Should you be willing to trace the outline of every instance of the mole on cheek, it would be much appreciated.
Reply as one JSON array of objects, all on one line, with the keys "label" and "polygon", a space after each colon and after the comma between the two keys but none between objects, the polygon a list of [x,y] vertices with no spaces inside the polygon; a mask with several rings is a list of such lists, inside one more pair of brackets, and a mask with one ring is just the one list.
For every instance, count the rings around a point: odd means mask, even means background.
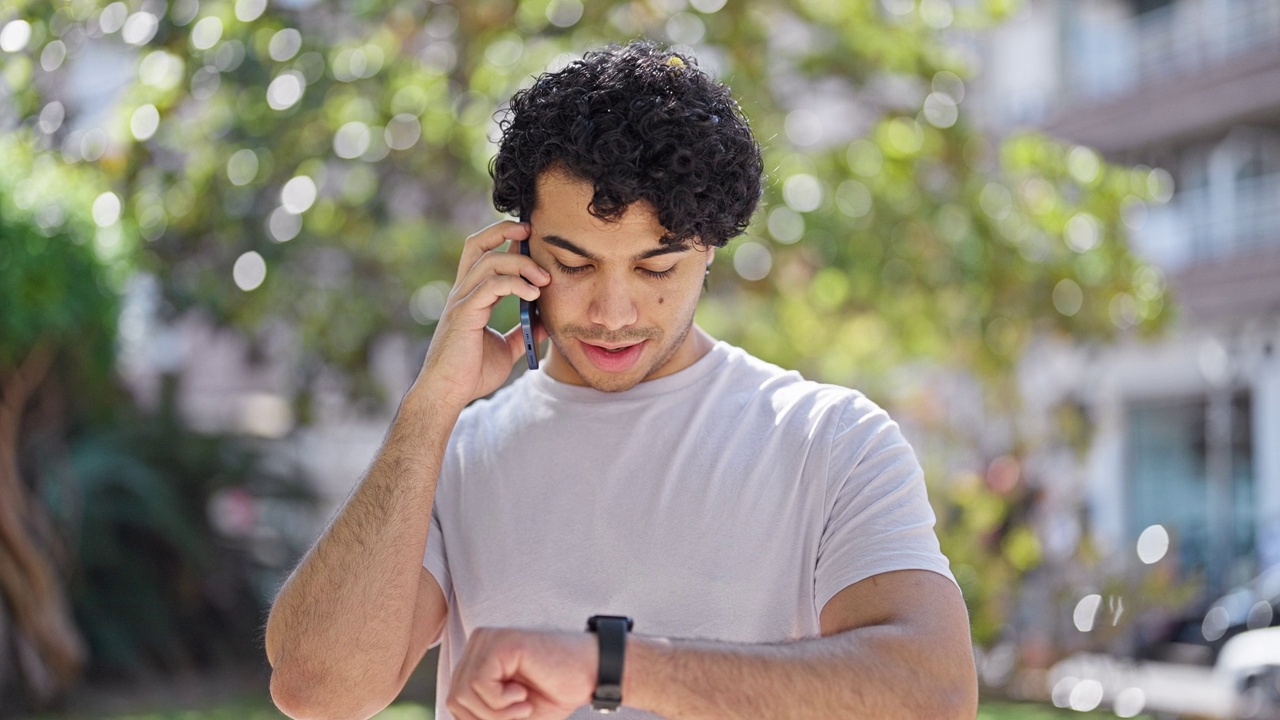
[{"label": "mole on cheek", "polygon": [[660,304],[660,305],[664,303],[664,299],[663,297],[659,297],[658,300],[658,304]]}]

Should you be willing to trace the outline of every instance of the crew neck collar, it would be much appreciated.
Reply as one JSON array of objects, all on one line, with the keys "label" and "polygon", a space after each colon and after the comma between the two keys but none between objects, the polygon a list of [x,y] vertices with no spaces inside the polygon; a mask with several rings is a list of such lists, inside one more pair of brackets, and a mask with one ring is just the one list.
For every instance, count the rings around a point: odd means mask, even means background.
[{"label": "crew neck collar", "polygon": [[573,385],[554,379],[543,370],[529,371],[525,376],[533,389],[556,400],[589,403],[609,403],[652,398],[681,390],[707,377],[729,359],[734,346],[718,339],[703,356],[688,366],[674,373],[652,380],[644,381],[625,391],[615,392],[604,392],[588,386]]}]

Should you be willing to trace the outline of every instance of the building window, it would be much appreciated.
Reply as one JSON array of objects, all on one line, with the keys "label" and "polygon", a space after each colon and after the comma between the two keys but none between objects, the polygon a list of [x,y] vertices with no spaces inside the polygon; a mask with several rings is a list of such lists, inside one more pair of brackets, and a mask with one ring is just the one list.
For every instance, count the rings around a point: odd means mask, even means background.
[{"label": "building window", "polygon": [[1220,590],[1248,579],[1256,572],[1256,525],[1252,431],[1249,394],[1242,392],[1221,400],[1222,415],[1217,415],[1219,404],[1204,396],[1132,403],[1128,409],[1127,530],[1132,542],[1150,525],[1162,524],[1174,539],[1171,548],[1183,578],[1202,574],[1211,588]]}]

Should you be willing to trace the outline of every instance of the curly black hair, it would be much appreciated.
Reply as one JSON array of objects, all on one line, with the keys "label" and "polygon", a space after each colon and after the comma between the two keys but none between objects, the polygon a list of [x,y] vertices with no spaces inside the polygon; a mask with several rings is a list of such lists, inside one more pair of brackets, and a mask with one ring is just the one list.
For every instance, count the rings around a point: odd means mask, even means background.
[{"label": "curly black hair", "polygon": [[759,146],[728,88],[710,78],[690,57],[662,49],[644,40],[590,52],[561,71],[541,74],[530,88],[516,92],[499,124],[502,132],[498,152],[490,165],[495,208],[522,217],[536,206],[535,181],[547,169],[561,169],[595,185],[589,212],[603,220],[616,221],[632,203],[643,200],[655,207],[658,220],[667,231],[661,242],[677,244],[691,242],[706,247],[720,247],[744,231],[758,203],[762,191],[763,167]]}]

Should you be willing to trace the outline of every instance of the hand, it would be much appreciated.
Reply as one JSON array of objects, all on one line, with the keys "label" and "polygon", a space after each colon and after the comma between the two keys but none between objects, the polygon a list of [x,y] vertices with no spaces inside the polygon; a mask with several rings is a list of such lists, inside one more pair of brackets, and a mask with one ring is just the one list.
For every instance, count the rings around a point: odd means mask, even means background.
[{"label": "hand", "polygon": [[449,710],[457,720],[563,720],[576,709],[590,702],[595,685],[598,668],[598,648],[594,637],[586,632],[578,633],[533,631],[509,628],[479,628],[472,633],[450,683]]},{"label": "hand", "polygon": [[[529,237],[530,227],[526,224],[503,220],[467,238],[460,261],[458,275],[434,334],[422,368],[415,384],[429,386],[427,392],[433,399],[459,411],[469,403],[498,389],[510,374],[513,364],[524,355],[523,339],[519,326],[504,334],[488,327],[492,309],[502,298],[513,294],[531,302],[540,296],[541,288],[550,282],[550,275],[530,258],[519,254],[517,243]],[[548,335],[538,322],[534,327],[536,341],[541,342]],[[513,242],[508,252],[496,252],[497,248],[509,240]]]}]

